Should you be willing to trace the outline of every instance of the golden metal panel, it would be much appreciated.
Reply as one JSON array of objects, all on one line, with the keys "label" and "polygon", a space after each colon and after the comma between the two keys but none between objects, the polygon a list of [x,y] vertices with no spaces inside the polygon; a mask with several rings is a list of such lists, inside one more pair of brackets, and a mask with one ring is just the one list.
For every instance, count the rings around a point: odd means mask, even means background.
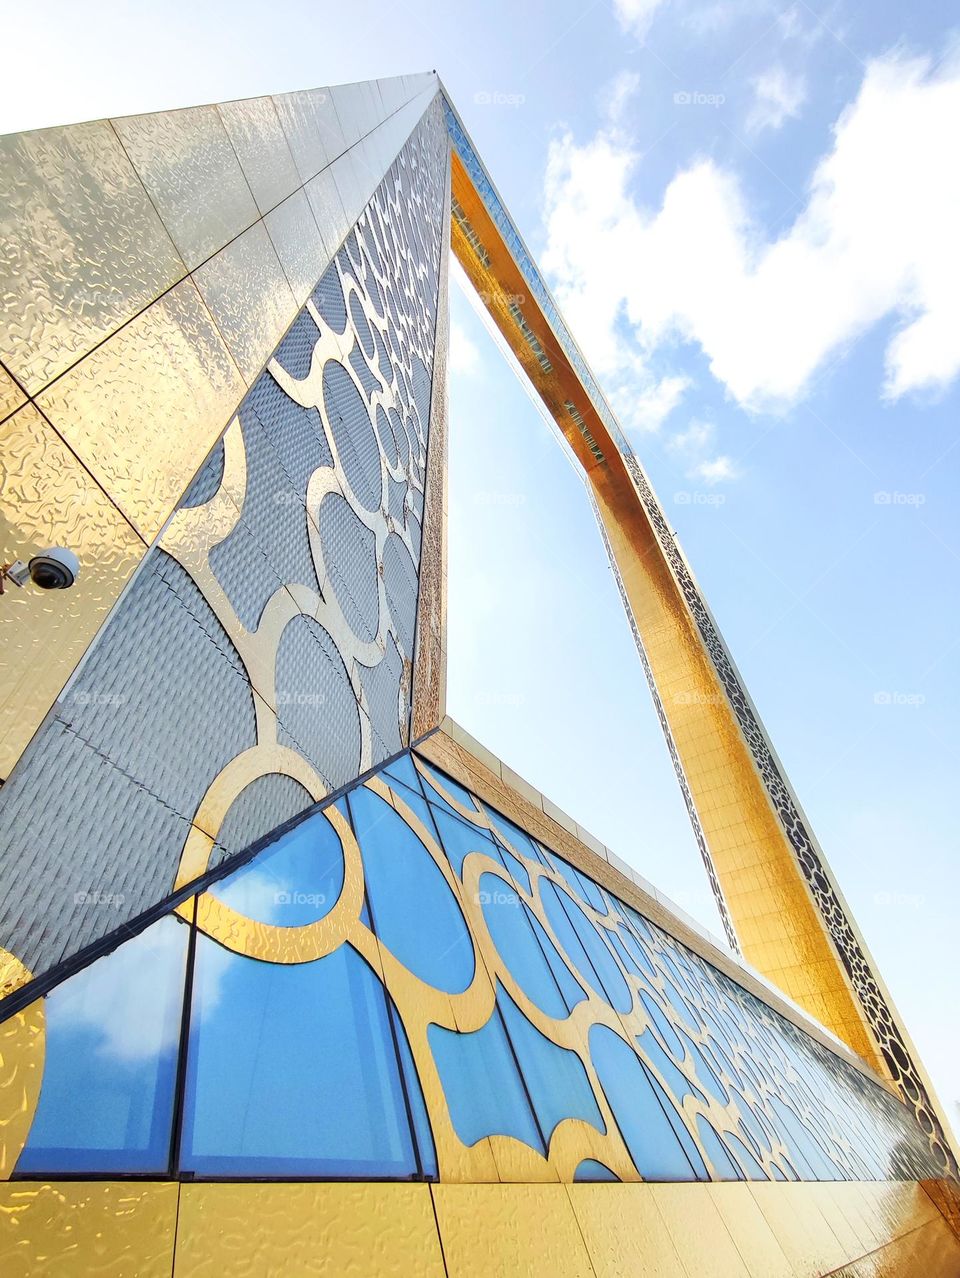
[{"label": "golden metal panel", "polygon": [[274,96],[275,107],[301,179],[305,183],[345,150],[344,136],[328,89],[318,88]]},{"label": "golden metal panel", "polygon": [[108,1182],[58,1182],[53,1184],[17,1182],[0,1186],[0,1270],[6,1278],[171,1278],[177,1210],[178,1187],[177,1183]]},{"label": "golden metal panel", "polygon": [[297,304],[263,222],[257,222],[198,269],[194,276],[200,292],[247,383],[251,383],[267,361],[296,312]]},{"label": "golden metal panel", "polygon": [[816,1278],[857,1257],[858,1247],[852,1254],[846,1250],[829,1225],[809,1185],[798,1183],[787,1186],[773,1182],[751,1182],[749,1187],[780,1246],[799,1278]]},{"label": "golden metal panel", "polygon": [[897,1240],[835,1272],[834,1278],[940,1278],[956,1278],[960,1271],[960,1246],[945,1220],[930,1221],[913,1232]]},{"label": "golden metal panel", "polygon": [[702,1186],[695,1206],[688,1192],[691,1186],[687,1184],[649,1184],[648,1188],[654,1203],[662,1216],[685,1269],[698,1278],[748,1278],[748,1271],[715,1203]]},{"label": "golden metal panel", "polygon": [[353,220],[347,217],[334,174],[345,160],[341,159],[318,174],[305,184],[304,188],[323,241],[332,254],[339,248],[350,229]]},{"label": "golden metal panel", "polygon": [[191,271],[258,218],[257,207],[216,106],[209,106],[113,119],[113,124],[180,253]]},{"label": "golden metal panel", "polygon": [[328,250],[318,227],[305,191],[299,190],[265,216],[265,223],[290,287],[298,305],[303,305],[326,268],[337,245],[335,241]]},{"label": "golden metal panel", "polygon": [[552,1278],[595,1278],[565,1185],[456,1185],[440,1183],[432,1187],[448,1278],[514,1278],[518,1275],[548,1275]]},{"label": "golden metal panel", "polygon": [[251,99],[221,103],[217,108],[260,211],[264,214],[284,200],[302,184],[271,97],[260,97]]},{"label": "golden metal panel", "polygon": [[726,1183],[714,1182],[705,1187],[717,1209],[742,1259],[751,1278],[793,1278],[795,1272],[779,1244],[747,1183]]},{"label": "golden metal panel", "polygon": [[33,395],[186,274],[185,267],[109,122],[91,123],[0,137],[0,239],[5,247],[0,258],[0,292],[4,300],[0,348],[5,364]]},{"label": "golden metal panel", "polygon": [[5,418],[23,404],[27,400],[24,392],[2,365],[0,365],[0,419]]},{"label": "golden metal panel", "polygon": [[244,393],[245,384],[192,280],[184,280],[71,370],[40,397],[39,404],[68,443],[148,542],[153,540]]},{"label": "golden metal panel", "polygon": [[[666,1222],[654,1202],[649,1185],[605,1184],[569,1184],[567,1190],[596,1278],[617,1278],[628,1273],[635,1278],[687,1278],[687,1271],[682,1264]],[[693,1191],[687,1203],[691,1215],[699,1209],[699,1198],[695,1203],[693,1196],[700,1187],[688,1186]]]},{"label": "golden metal panel", "polygon": [[0,776],[6,777],[57,696],[145,551],[146,546],[32,403],[26,405],[0,425],[0,454],[4,499],[0,512],[0,556],[27,559],[50,545],[63,544],[75,551],[82,570],[74,587],[66,591],[41,591],[29,583],[21,589],[8,585],[0,610],[0,645],[5,656],[0,675]]},{"label": "golden metal panel", "polygon": [[[39,1096],[44,1060],[44,1006],[42,1000],[38,1000],[0,1024],[0,1182],[10,1177],[29,1134]],[[13,955],[0,948],[0,994],[5,994],[24,985],[32,975]]]},{"label": "golden metal panel", "polygon": [[345,1278],[349,1275],[397,1274],[407,1278],[444,1278],[444,1269],[428,1185],[357,1183],[272,1184],[184,1184],[181,1192],[175,1278],[221,1278],[225,1273],[234,1278],[262,1278],[279,1275]]},{"label": "golden metal panel", "polygon": [[[442,305],[437,316],[429,421],[418,595],[416,648],[414,661],[411,715],[411,734],[414,739],[442,723],[445,712],[446,680],[447,556],[447,520],[446,497],[447,475],[448,398],[447,375],[449,332],[448,306]],[[439,280],[439,297],[448,296],[450,200],[448,157]]]}]

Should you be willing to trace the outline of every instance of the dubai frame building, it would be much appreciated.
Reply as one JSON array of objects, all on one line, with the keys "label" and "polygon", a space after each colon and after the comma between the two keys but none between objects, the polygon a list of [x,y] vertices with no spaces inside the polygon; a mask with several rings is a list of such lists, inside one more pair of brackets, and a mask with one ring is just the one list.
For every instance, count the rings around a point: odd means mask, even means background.
[{"label": "dubai frame building", "polygon": [[[63,544],[80,559],[73,589],[7,588],[0,603],[0,1271],[2,1275],[380,1275],[719,1276],[960,1274],[957,1168],[945,1117],[655,495],[436,75],[431,73],[38,131],[0,139],[2,529],[6,561]],[[713,940],[613,853],[445,716],[447,294],[451,250],[580,466],[728,938]]]}]

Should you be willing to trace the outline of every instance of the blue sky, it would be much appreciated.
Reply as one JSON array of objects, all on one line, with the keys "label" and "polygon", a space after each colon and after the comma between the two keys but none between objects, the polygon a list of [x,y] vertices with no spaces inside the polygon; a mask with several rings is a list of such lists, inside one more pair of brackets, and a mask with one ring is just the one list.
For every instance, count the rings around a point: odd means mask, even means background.
[{"label": "blue sky", "polygon": [[[436,67],[648,469],[847,898],[956,1124],[960,1074],[954,977],[960,888],[954,803],[958,757],[958,387],[960,363],[960,180],[955,155],[960,116],[960,45],[939,4],[657,0],[440,4],[171,3],[155,8],[111,3],[20,7],[5,20],[8,57],[0,132]],[[450,711],[491,748],[715,931],[719,926],[627,629],[580,484],[463,294],[453,289]]]}]

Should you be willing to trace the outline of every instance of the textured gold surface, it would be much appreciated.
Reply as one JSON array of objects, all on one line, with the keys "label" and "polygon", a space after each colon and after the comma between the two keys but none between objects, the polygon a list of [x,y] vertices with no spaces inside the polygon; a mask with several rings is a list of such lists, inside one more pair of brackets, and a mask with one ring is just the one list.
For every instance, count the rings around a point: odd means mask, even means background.
[{"label": "textured gold surface", "polygon": [[593,1278],[594,1273],[564,1185],[439,1185],[432,1189],[448,1278],[512,1278],[524,1274],[549,1274],[553,1278]]},{"label": "textured gold surface", "polygon": [[307,182],[346,148],[343,132],[329,89],[318,88],[275,96],[274,103],[287,141],[302,182]]},{"label": "textured gold surface", "polygon": [[708,1185],[709,1195],[738,1251],[751,1278],[793,1278],[794,1269],[772,1231],[756,1200],[744,1184],[715,1182]]},{"label": "textured gold surface", "polygon": [[[825,1220],[809,1213],[810,1186],[787,1183],[767,1186],[779,1219],[797,1215],[797,1224],[784,1232],[785,1250],[773,1250],[750,1185],[614,1185],[438,1185],[374,1183],[119,1183],[105,1182],[16,1183],[0,1186],[0,1271],[5,1277],[162,1278],[269,1278],[291,1275],[343,1276],[398,1275],[408,1278],[491,1278],[524,1274],[547,1278],[701,1278],[731,1274],[744,1278],[816,1278],[829,1273],[859,1278],[958,1278],[960,1246],[943,1217],[921,1213],[888,1220],[883,1235],[869,1248],[823,1235]],[[865,1194],[882,1198],[887,1185],[864,1185]],[[843,1186],[823,1184],[824,1193],[837,1199]]]},{"label": "textured gold surface", "polygon": [[109,341],[81,361],[39,398],[39,405],[80,458],[147,541],[152,541],[244,393],[245,384],[193,282],[186,279],[148,308]]},{"label": "textured gold surface", "polygon": [[[12,1172],[29,1133],[39,1095],[44,1059],[44,1009],[42,1001],[38,1000],[0,1024],[0,1181],[7,1180]],[[32,974],[11,955],[0,949],[0,990],[7,992],[26,983]]]},{"label": "textured gold surface", "polygon": [[799,1275],[823,1275],[857,1255],[857,1251],[845,1251],[845,1245],[832,1230],[809,1184],[792,1185],[790,1195],[778,1193],[782,1186],[775,1183],[752,1183],[749,1187],[777,1241]]},{"label": "textured gold surface", "polygon": [[258,221],[198,269],[194,275],[199,290],[246,382],[252,383],[296,313],[297,305],[265,226]]},{"label": "textured gold surface", "polygon": [[[446,675],[447,547],[447,462],[448,406],[447,370],[449,333],[448,306],[444,304],[438,309],[431,402],[423,528],[419,573],[417,644],[414,671],[411,732],[414,739],[440,724],[445,714]],[[441,299],[448,297],[449,253],[449,184],[448,180],[443,223],[445,232],[440,265],[439,294]]]},{"label": "textured gold surface", "polygon": [[33,395],[185,274],[184,265],[108,121],[0,137],[0,293],[4,300],[0,340],[0,357]]},{"label": "textured gold surface", "polygon": [[[612,1184],[577,1184],[566,1187],[596,1278],[618,1278],[629,1273],[634,1278],[686,1278],[686,1271],[681,1263],[673,1237],[647,1186],[618,1185]],[[687,1208],[699,1210],[702,1205],[700,1197],[692,1198],[685,1200]]]},{"label": "textured gold surface", "polygon": [[329,251],[325,245],[305,192],[301,189],[284,201],[266,216],[265,223],[290,287],[298,304],[303,304],[328,265],[337,243],[332,244]]},{"label": "textured gold surface", "polygon": [[683,1266],[689,1274],[695,1274],[700,1278],[748,1278],[748,1271],[715,1203],[708,1193],[703,1196],[692,1213],[684,1191],[688,1186],[680,1184],[656,1184],[650,1186],[651,1197],[665,1222]]},{"label": "textured gold surface", "polygon": [[178,1185],[104,1181],[92,1183],[60,1182],[53,1184],[22,1182],[0,1186],[0,1272],[7,1278],[171,1278],[178,1193]]},{"label": "textured gold surface", "polygon": [[260,97],[218,104],[217,108],[251,191],[262,215],[278,205],[302,184],[285,138],[272,97]]},{"label": "textured gold surface", "polygon": [[27,404],[0,425],[0,473],[4,500],[0,509],[0,555],[5,563],[18,556],[24,560],[52,545],[65,544],[77,554],[82,568],[76,584],[67,591],[41,591],[30,583],[19,589],[9,584],[0,608],[0,644],[4,658],[0,672],[0,776],[6,777],[95,634],[145,550],[143,542],[33,405]]},{"label": "textured gold surface", "polygon": [[0,420],[6,417],[25,402],[26,396],[24,392],[2,365],[0,365]]},{"label": "textured gold surface", "polygon": [[[584,467],[615,558],[724,897],[746,959],[881,1072],[887,1069],[779,820],[690,611],[645,510],[629,470],[530,292],[509,250],[460,160],[453,156],[453,192],[484,247],[488,264],[482,262],[459,223],[453,224],[453,249],[505,338]],[[552,372],[543,371],[509,309],[510,297],[524,296],[523,313],[552,364]],[[605,458],[598,462],[564,406],[576,405]]]},{"label": "textured gold surface", "polygon": [[185,1184],[181,1191],[176,1263],[176,1278],[265,1278],[269,1275],[315,1275],[333,1278],[370,1278],[374,1275],[396,1275],[401,1278],[445,1278],[428,1185],[343,1184]]},{"label": "textured gold surface", "polygon": [[193,269],[258,219],[258,210],[216,106],[206,106],[114,119],[112,123],[189,270]]}]

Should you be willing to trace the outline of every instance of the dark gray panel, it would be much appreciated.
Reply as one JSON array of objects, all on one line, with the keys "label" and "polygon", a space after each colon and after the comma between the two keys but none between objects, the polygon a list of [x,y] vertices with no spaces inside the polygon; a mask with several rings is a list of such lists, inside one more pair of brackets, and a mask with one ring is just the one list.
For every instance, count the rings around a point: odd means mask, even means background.
[{"label": "dark gray panel", "polygon": [[247,461],[247,481],[241,519],[227,537],[210,551],[209,563],[245,628],[256,631],[267,601],[282,585],[299,583],[318,593],[320,588],[309,543],[307,511],[301,497],[290,482],[249,401],[241,408],[240,419]]},{"label": "dark gray panel", "polygon": [[325,366],[323,374],[323,395],[325,408],[341,462],[349,484],[359,503],[370,512],[377,510],[381,502],[381,464],[376,435],[366,406],[360,393],[342,365],[332,360]]},{"label": "dark gray panel", "polygon": [[336,493],[330,493],[322,501],[319,514],[319,528],[325,562],[338,603],[353,631],[364,643],[372,642],[377,636],[379,624],[379,577],[377,567],[375,534],[363,525],[344,498]]},{"label": "dark gray panel", "polygon": [[203,464],[180,502],[180,507],[198,507],[205,504],[215,495],[222,482],[225,462],[224,446],[222,438]]},{"label": "dark gray panel", "polygon": [[272,773],[255,779],[243,789],[228,809],[220,828],[208,868],[218,866],[223,860],[240,852],[312,804],[313,800],[308,791],[296,780],[282,774]]},{"label": "dark gray panel", "polygon": [[381,759],[397,753],[402,747],[399,700],[400,688],[403,669],[403,660],[392,637],[388,635],[386,652],[380,662],[374,667],[359,666],[359,673],[370,714],[374,738],[374,755]]},{"label": "dark gray panel", "polygon": [[312,293],[312,299],[319,313],[333,331],[339,334],[344,333],[347,323],[347,312],[341,284],[335,268],[331,267],[324,275]]},{"label": "dark gray panel", "polygon": [[385,593],[403,654],[412,660],[418,580],[416,568],[404,544],[396,534],[390,534],[385,545],[383,557],[383,576]]},{"label": "dark gray panel", "polygon": [[301,615],[288,622],[279,641],[276,668],[277,707],[279,723],[278,740],[303,754],[321,775],[331,789],[340,787],[360,773],[360,728],[359,709],[341,657],[331,637],[313,618]]}]

